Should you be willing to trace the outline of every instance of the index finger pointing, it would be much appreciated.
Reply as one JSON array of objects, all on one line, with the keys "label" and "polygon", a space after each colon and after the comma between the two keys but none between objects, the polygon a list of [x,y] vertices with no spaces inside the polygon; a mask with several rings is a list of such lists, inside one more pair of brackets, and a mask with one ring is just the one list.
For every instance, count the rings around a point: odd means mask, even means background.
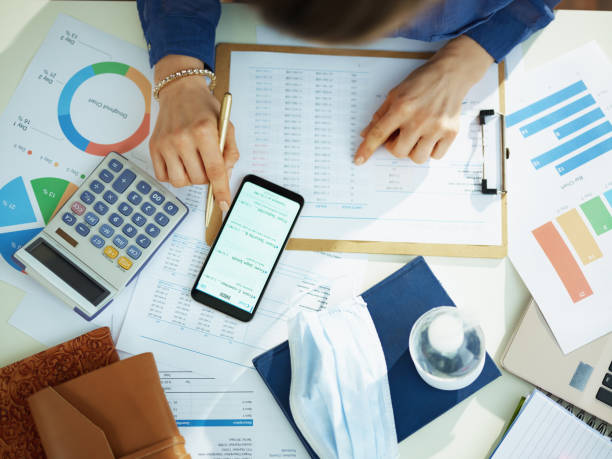
[{"label": "index finger pointing", "polygon": [[374,124],[371,127],[365,136],[355,155],[354,163],[358,165],[362,164],[370,158],[376,149],[380,147],[399,126],[395,118],[388,112]]},{"label": "index finger pointing", "polygon": [[213,188],[213,195],[219,206],[223,211],[227,211],[231,200],[231,196],[229,188],[229,183],[225,165],[217,144],[218,140],[218,136],[208,135],[201,139],[198,146],[204,165],[205,171],[210,184]]}]

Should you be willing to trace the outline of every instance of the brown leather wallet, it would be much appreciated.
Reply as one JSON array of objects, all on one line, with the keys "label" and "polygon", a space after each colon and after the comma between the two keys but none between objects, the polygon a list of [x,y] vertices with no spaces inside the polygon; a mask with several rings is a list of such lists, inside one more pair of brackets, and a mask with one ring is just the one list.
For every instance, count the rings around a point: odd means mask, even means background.
[{"label": "brown leather wallet", "polygon": [[152,353],[145,353],[110,365],[53,387],[48,387],[29,397],[28,402],[45,451],[49,458],[76,459],[108,459],[113,458],[134,459],[139,458],[162,459],[189,458],[184,446],[185,441],[179,432],[163,391]]}]

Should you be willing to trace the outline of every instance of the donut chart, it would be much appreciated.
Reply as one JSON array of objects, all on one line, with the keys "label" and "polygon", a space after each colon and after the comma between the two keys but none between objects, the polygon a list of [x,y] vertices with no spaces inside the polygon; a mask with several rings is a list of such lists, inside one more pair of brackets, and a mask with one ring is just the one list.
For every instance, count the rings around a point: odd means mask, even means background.
[{"label": "donut chart", "polygon": [[[151,83],[142,73],[133,67],[119,62],[100,62],[86,67],[75,73],[65,85],[60,95],[58,105],[58,116],[59,124],[66,138],[77,148],[87,153],[98,156],[104,156],[112,151],[124,153],[134,148],[147,138],[150,129],[151,97]],[[71,117],[70,108],[73,97],[77,89],[88,79],[100,74],[115,74],[123,76],[134,82],[143,95],[145,103],[145,112],[141,123],[134,133],[123,141],[111,144],[102,144],[89,141],[78,132]]]}]

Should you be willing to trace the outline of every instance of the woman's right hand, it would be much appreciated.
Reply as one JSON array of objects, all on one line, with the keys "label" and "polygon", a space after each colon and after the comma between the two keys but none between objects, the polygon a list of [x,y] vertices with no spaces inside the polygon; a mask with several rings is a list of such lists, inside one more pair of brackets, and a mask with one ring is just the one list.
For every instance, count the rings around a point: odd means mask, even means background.
[{"label": "woman's right hand", "polygon": [[[163,182],[170,182],[173,186],[178,187],[194,184],[212,184],[214,196],[221,210],[228,211],[231,198],[229,183],[229,172],[239,158],[233,125],[229,122],[223,156],[220,152],[218,132],[219,103],[209,90],[206,79],[200,76],[187,76],[171,82],[159,92],[159,114],[150,142],[150,152],[157,179]],[[183,69],[204,67],[200,60],[185,56],[171,55],[163,58],[155,66],[156,82],[170,74]]]}]

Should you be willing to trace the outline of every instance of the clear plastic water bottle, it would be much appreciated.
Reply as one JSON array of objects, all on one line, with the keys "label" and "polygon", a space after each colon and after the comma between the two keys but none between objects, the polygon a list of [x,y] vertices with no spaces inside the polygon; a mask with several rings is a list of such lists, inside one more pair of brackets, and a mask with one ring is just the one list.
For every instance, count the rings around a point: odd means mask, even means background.
[{"label": "clear plastic water bottle", "polygon": [[414,363],[419,374],[429,385],[442,390],[456,390],[466,387],[476,380],[483,368],[486,354],[483,332],[478,324],[461,313],[456,307],[442,306],[430,310],[419,318],[412,327],[409,339],[409,349]]}]

